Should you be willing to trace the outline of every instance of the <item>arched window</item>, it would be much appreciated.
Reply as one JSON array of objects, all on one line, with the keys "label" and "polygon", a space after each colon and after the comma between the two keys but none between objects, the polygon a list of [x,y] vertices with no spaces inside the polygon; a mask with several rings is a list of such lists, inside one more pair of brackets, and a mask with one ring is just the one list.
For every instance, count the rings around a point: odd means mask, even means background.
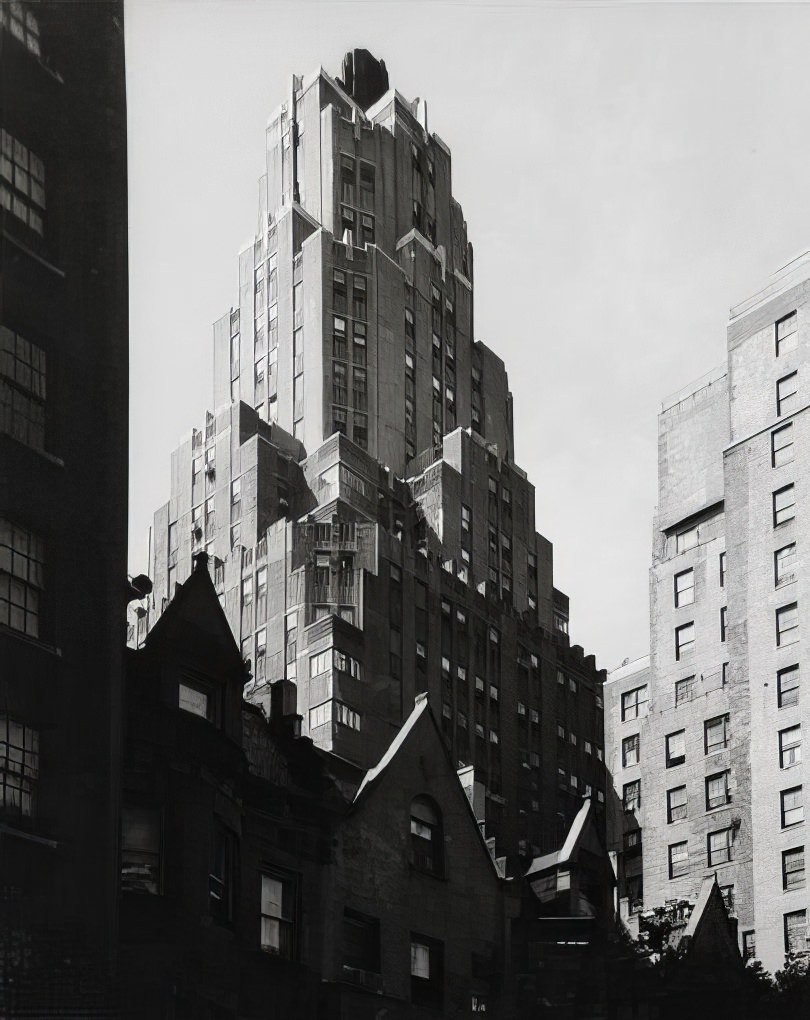
[{"label": "arched window", "polygon": [[412,864],[420,870],[439,876],[444,875],[444,855],[443,836],[440,811],[434,801],[424,796],[418,796],[411,802],[410,819],[412,854]]}]

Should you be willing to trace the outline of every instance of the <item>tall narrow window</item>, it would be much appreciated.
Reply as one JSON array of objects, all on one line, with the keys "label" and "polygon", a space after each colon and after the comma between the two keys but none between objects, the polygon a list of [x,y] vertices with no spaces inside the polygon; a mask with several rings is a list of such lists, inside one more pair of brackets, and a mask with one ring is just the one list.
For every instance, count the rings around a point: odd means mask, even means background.
[{"label": "tall narrow window", "polygon": [[787,522],[795,517],[795,498],[794,485],[790,484],[778,490],[773,493],[773,520],[774,528]]},{"label": "tall narrow window", "polygon": [[289,959],[294,957],[295,884],[292,878],[271,874],[261,874],[261,950]]},{"label": "tall narrow window", "polygon": [[777,413],[780,416],[794,411],[798,405],[798,372],[793,372],[777,381],[776,391]]},{"label": "tall narrow window", "polygon": [[727,770],[707,777],[705,781],[705,798],[707,810],[713,810],[723,806],[730,802],[731,798],[729,787],[729,771]]},{"label": "tall narrow window", "polygon": [[785,646],[796,642],[799,638],[799,620],[797,603],[793,603],[776,610],[776,642],[778,646]]},{"label": "tall narrow window", "polygon": [[666,736],[665,740],[666,760],[666,768],[673,767],[684,763],[686,755],[685,738],[685,730],[680,730]]},{"label": "tall narrow window", "polygon": [[708,867],[730,862],[733,858],[733,829],[729,827],[708,834],[707,838],[708,860]]},{"label": "tall narrow window", "polygon": [[35,153],[4,129],[0,129],[0,206],[28,225],[34,232],[41,236],[44,232],[43,217],[46,204],[45,191],[45,170],[43,161]]},{"label": "tall narrow window", "polygon": [[803,794],[802,786],[797,786],[780,792],[781,810],[781,824],[783,828],[800,823],[804,821]]},{"label": "tall narrow window", "polygon": [[774,563],[775,585],[777,586],[791,582],[795,579],[795,568],[797,559],[795,542],[776,550],[774,554]]},{"label": "tall narrow window", "polygon": [[45,440],[46,358],[45,351],[4,327],[0,325],[0,431],[35,449],[44,450]]},{"label": "tall narrow window", "polygon": [[672,823],[687,818],[687,790],[685,784],[667,791],[667,822]]},{"label": "tall narrow window", "polygon": [[211,865],[209,875],[209,905],[212,916],[219,922],[230,923],[233,917],[233,872],[235,857],[235,835],[215,819],[211,852]]},{"label": "tall narrow window", "polygon": [[786,425],[776,430],[771,433],[772,465],[775,468],[794,461],[793,423],[791,422]]},{"label": "tall narrow window", "polygon": [[795,349],[797,345],[798,333],[797,312],[795,311],[775,322],[775,331],[776,355],[778,357],[791,350]]},{"label": "tall narrow window", "polygon": [[39,605],[43,579],[43,544],[40,538],[29,531],[0,517],[0,623],[35,638],[39,636]]},{"label": "tall narrow window", "polygon": [[675,628],[675,654],[676,660],[681,660],[687,655],[693,652],[695,647],[695,628],[694,621]]},{"label": "tall narrow window", "polygon": [[675,844],[669,845],[668,850],[669,878],[672,879],[686,875],[689,871],[688,846],[688,842],[684,841]]},{"label": "tall narrow window", "polygon": [[694,569],[690,569],[675,575],[675,604],[676,608],[688,605],[694,603]]},{"label": "tall narrow window", "polygon": [[121,891],[127,893],[143,893],[158,895],[161,891],[160,858],[161,835],[160,812],[154,809],[132,806],[123,806],[121,814]]},{"label": "tall narrow window", "polygon": [[783,890],[789,890],[805,887],[805,846],[801,846],[782,852],[782,860]]},{"label": "tall narrow window", "polygon": [[723,606],[720,610],[720,638],[721,642],[725,642],[727,638],[727,607]]},{"label": "tall narrow window", "polygon": [[441,816],[437,807],[429,798],[420,796],[414,799],[411,804],[410,819],[412,862],[416,869],[441,877],[444,872],[444,852]]},{"label": "tall narrow window", "polygon": [[343,927],[343,966],[373,974],[380,974],[380,925],[379,920],[349,908],[344,908]]},{"label": "tall narrow window", "polygon": [[628,767],[639,764],[640,739],[638,733],[625,738],[622,742],[622,761],[623,767]]},{"label": "tall narrow window", "polygon": [[803,909],[784,914],[784,945],[786,954],[796,954],[807,951],[807,935],[808,931],[807,920],[807,911]]},{"label": "tall narrow window", "polygon": [[799,700],[799,679],[800,677],[798,664],[790,666],[777,672],[777,681],[778,703],[779,708],[789,707],[798,704]]},{"label": "tall narrow window", "polygon": [[641,804],[640,780],[635,780],[631,782],[624,784],[623,791],[623,806],[624,810],[629,812],[637,810]]},{"label": "tall narrow window", "polygon": [[726,551],[719,553],[719,583],[721,588],[725,588],[726,568]]},{"label": "tall narrow window", "polygon": [[411,1001],[419,1005],[441,1007],[443,999],[443,946],[441,942],[416,934],[411,934]]},{"label": "tall narrow window", "polygon": [[801,763],[802,758],[801,753],[802,736],[800,724],[779,732],[779,757],[780,769],[784,769]]},{"label": "tall narrow window", "polygon": [[725,714],[705,721],[704,726],[704,732],[705,752],[707,755],[725,749],[728,745],[729,715]]},{"label": "tall narrow window", "polygon": [[4,715],[0,715],[0,814],[31,816],[34,812],[35,789],[39,768],[39,736],[38,732]]}]

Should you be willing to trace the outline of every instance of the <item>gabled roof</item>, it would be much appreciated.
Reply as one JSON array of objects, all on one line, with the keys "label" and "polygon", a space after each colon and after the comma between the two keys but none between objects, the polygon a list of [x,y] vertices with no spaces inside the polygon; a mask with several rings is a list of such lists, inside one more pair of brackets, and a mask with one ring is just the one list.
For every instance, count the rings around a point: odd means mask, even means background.
[{"label": "gabled roof", "polygon": [[354,797],[355,804],[364,792],[385,770],[391,762],[413,729],[416,723],[428,708],[427,694],[419,694],[415,700],[415,706],[408,718],[401,728],[377,765],[367,771]]},{"label": "gabled roof", "polygon": [[575,860],[579,849],[585,841],[587,824],[592,812],[592,803],[590,798],[586,798],[573,821],[560,850],[535,858],[526,873],[527,878],[561,865],[569,863]]}]

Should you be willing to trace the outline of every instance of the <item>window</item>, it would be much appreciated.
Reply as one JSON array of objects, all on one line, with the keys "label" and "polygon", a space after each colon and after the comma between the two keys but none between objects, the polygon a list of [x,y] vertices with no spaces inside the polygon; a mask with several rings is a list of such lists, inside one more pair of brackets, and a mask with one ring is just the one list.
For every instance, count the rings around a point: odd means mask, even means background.
[{"label": "window", "polygon": [[688,850],[688,843],[684,841],[674,844],[668,846],[668,854],[669,878],[672,879],[686,875],[689,871]]},{"label": "window", "polygon": [[332,653],[330,649],[318,653],[310,656],[310,668],[309,673],[310,677],[314,677],[329,671],[332,663]]},{"label": "window", "polygon": [[0,431],[35,449],[44,450],[45,436],[46,355],[43,350],[0,325]]},{"label": "window", "polygon": [[625,784],[623,788],[623,807],[625,811],[634,811],[641,807],[640,779],[635,781]]},{"label": "window", "polygon": [[795,517],[795,500],[794,485],[790,484],[778,490],[773,493],[773,520],[774,528],[791,520]]},{"label": "window", "polygon": [[676,553],[681,553],[697,546],[699,537],[697,525],[680,531],[676,535]]},{"label": "window", "polygon": [[721,607],[720,612],[720,638],[721,642],[725,642],[727,637],[727,607]]},{"label": "window", "polygon": [[694,569],[690,569],[675,575],[674,581],[675,587],[675,607],[677,608],[694,603]]},{"label": "window", "polygon": [[434,1006],[441,1007],[443,999],[443,946],[441,942],[416,934],[411,934],[411,1001],[419,1005]]},{"label": "window", "polygon": [[361,669],[359,661],[352,657],[334,648],[333,657],[333,664],[335,669],[348,674],[357,679],[360,679],[361,673]]},{"label": "window", "polygon": [[778,646],[784,646],[797,642],[799,637],[799,624],[797,602],[789,605],[782,607],[776,611],[776,641]]},{"label": "window", "polygon": [[332,719],[332,706],[331,702],[326,702],[309,710],[309,725],[310,731],[318,727],[331,723]]},{"label": "window", "polygon": [[359,713],[342,702],[335,701],[335,721],[339,724],[356,731],[361,730],[361,717]]},{"label": "window", "polygon": [[677,681],[675,685],[675,703],[676,707],[688,703],[692,698],[694,682],[695,677],[691,676]]},{"label": "window", "polygon": [[161,893],[160,855],[161,839],[161,820],[159,811],[149,808],[124,805],[121,812],[121,864],[120,879],[122,893],[143,893],[157,895]]},{"label": "window", "polygon": [[0,517],[0,623],[35,638],[39,636],[39,602],[43,576],[43,543],[36,535]]},{"label": "window", "polygon": [[288,959],[294,958],[294,949],[295,886],[292,878],[283,878],[274,874],[261,874],[261,925],[260,942],[262,950]]},{"label": "window", "polygon": [[695,643],[695,628],[694,621],[676,628],[675,633],[675,652],[676,660],[680,660],[688,654],[694,651]]},{"label": "window", "polygon": [[667,791],[667,822],[671,823],[687,818],[687,790],[685,785],[671,789]]},{"label": "window", "polygon": [[783,828],[800,823],[804,821],[803,797],[803,791],[802,786],[798,786],[780,792],[781,808],[781,824]]},{"label": "window", "polygon": [[0,813],[27,816],[33,815],[35,786],[38,777],[39,759],[39,737],[38,732],[3,714],[0,718]]},{"label": "window", "polygon": [[[623,739],[622,744],[622,763],[623,767],[627,767],[639,764],[640,741],[639,734],[635,734]],[[586,751],[590,751],[590,744],[586,740]]]},{"label": "window", "polygon": [[779,755],[780,769],[784,769],[800,763],[802,759],[801,754],[801,746],[802,738],[800,725],[798,725],[779,731]]},{"label": "window", "polygon": [[517,702],[517,711],[519,716],[525,717],[527,712],[526,705],[521,702]]},{"label": "window", "polygon": [[333,403],[340,405],[347,405],[348,401],[347,376],[347,366],[339,361],[333,361]]},{"label": "window", "polygon": [[704,726],[704,732],[705,754],[711,754],[728,747],[728,726],[729,718],[728,713],[705,721]]},{"label": "window", "polygon": [[755,959],[756,955],[756,948],[755,931],[752,930],[742,932],[743,950],[743,959],[746,963],[749,960]]},{"label": "window", "polygon": [[772,458],[772,466],[776,468],[793,461],[794,457],[793,434],[793,425],[792,422],[772,432],[771,436]]},{"label": "window", "polygon": [[804,845],[782,852],[782,867],[783,889],[788,890],[805,887],[805,864]]},{"label": "window", "polygon": [[795,566],[797,558],[795,542],[788,545],[777,550],[774,554],[774,565],[775,585],[778,586],[795,580]]},{"label": "window", "polygon": [[705,801],[707,810],[714,810],[727,804],[731,801],[731,797],[729,789],[729,771],[727,770],[707,777],[705,781]]},{"label": "window", "polygon": [[778,704],[779,708],[789,707],[798,704],[799,700],[799,665],[793,665],[777,672]]},{"label": "window", "polygon": [[[647,715],[647,685],[622,693],[621,712],[622,721],[639,718]],[[558,670],[558,680],[561,675]]]},{"label": "window", "polygon": [[376,974],[380,974],[380,927],[379,920],[349,908],[344,908],[343,925],[343,963],[344,967]]},{"label": "window", "polygon": [[233,871],[236,858],[236,840],[234,834],[215,819],[212,844],[211,865],[209,876],[209,906],[212,916],[221,923],[230,923],[233,918]]},{"label": "window", "polygon": [[685,760],[685,730],[680,730],[666,736],[665,740],[666,758],[666,767],[668,768],[682,764]]},{"label": "window", "polygon": [[785,954],[804,953],[807,949],[807,911],[803,909],[784,914],[784,932]]},{"label": "window", "polygon": [[367,389],[367,376],[366,369],[361,367],[355,366],[352,373],[353,383],[353,406],[355,410],[366,411],[368,406]]},{"label": "window", "polygon": [[206,692],[183,683],[179,683],[178,688],[178,707],[187,712],[198,716],[205,719],[209,719],[209,696]]},{"label": "window", "polygon": [[778,357],[787,352],[794,349],[797,345],[798,334],[797,317],[797,312],[795,311],[779,320],[775,324],[775,336],[776,356]]},{"label": "window", "polygon": [[719,583],[721,588],[725,587],[726,567],[726,552],[721,552],[719,555]]},{"label": "window", "polygon": [[421,796],[414,799],[411,804],[410,821],[412,860],[413,866],[419,870],[441,877],[444,871],[443,836],[440,811],[429,798]]},{"label": "window", "polygon": [[10,212],[29,226],[33,231],[42,236],[44,232],[42,216],[46,205],[45,194],[45,173],[43,161],[23,144],[3,129],[0,132],[0,206]]},{"label": "window", "polygon": [[776,391],[777,413],[779,416],[794,411],[798,405],[798,372],[793,372],[777,381]]}]

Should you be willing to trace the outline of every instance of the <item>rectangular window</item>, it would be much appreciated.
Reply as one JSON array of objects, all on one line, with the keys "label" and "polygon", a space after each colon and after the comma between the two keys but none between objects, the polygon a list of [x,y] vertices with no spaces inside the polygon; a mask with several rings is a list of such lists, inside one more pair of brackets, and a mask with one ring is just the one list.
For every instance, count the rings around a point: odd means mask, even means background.
[{"label": "rectangular window", "polygon": [[778,703],[779,709],[799,704],[799,665],[793,665],[777,672]]},{"label": "rectangular window", "polygon": [[294,930],[295,908],[295,885],[292,879],[273,874],[261,874],[261,897],[260,901],[261,921],[260,944],[263,951],[289,959],[294,958],[295,936]]},{"label": "rectangular window", "polygon": [[694,621],[675,628],[675,654],[676,660],[680,660],[687,655],[694,651],[695,643],[695,628]]},{"label": "rectangular window", "polygon": [[725,588],[726,568],[726,552],[721,552],[719,555],[719,583],[721,588]]},{"label": "rectangular window", "polygon": [[237,857],[235,835],[215,819],[214,826],[211,857],[211,866],[209,874],[209,906],[212,916],[221,923],[230,923],[233,918],[233,888],[234,866]]},{"label": "rectangular window", "polygon": [[772,465],[775,468],[794,461],[793,429],[792,422],[771,433]]},{"label": "rectangular window", "polygon": [[783,890],[802,889],[805,885],[805,861],[804,846],[782,851],[782,866]]},{"label": "rectangular window", "polygon": [[669,878],[672,879],[686,875],[689,871],[688,850],[688,843],[685,841],[674,844],[668,846],[668,854]]},{"label": "rectangular window", "polygon": [[681,553],[697,546],[699,537],[697,525],[680,531],[676,535],[676,553]]},{"label": "rectangular window", "polygon": [[806,952],[808,947],[807,942],[807,911],[804,909],[784,914],[784,942],[786,954],[794,954]]},{"label": "rectangular window", "polygon": [[380,974],[380,925],[379,920],[351,909],[344,907],[343,928],[343,967],[375,974]]},{"label": "rectangular window", "polygon": [[34,810],[35,789],[39,766],[39,736],[38,732],[3,714],[0,718],[0,810],[5,814],[13,814],[30,817]]},{"label": "rectangular window", "polygon": [[797,559],[795,542],[788,545],[777,550],[774,554],[774,573],[776,586],[790,582],[795,579],[795,567]]},{"label": "rectangular window", "polygon": [[777,381],[776,392],[777,414],[780,416],[794,411],[798,405],[798,372],[793,372]]},{"label": "rectangular window", "polygon": [[707,777],[705,781],[705,801],[707,810],[714,810],[727,804],[731,801],[731,797],[729,789],[729,778],[730,772],[727,770]]},{"label": "rectangular window", "polygon": [[685,760],[685,730],[680,730],[666,736],[665,740],[666,758],[666,767],[668,768],[682,764]]},{"label": "rectangular window", "polygon": [[310,667],[309,674],[311,678],[322,674],[330,670],[332,663],[332,650],[328,649],[319,653],[310,656]]},{"label": "rectangular window", "polygon": [[804,821],[803,796],[803,791],[802,786],[798,786],[780,792],[781,810],[781,824],[783,828],[800,823]]},{"label": "rectangular window", "polygon": [[802,737],[800,724],[779,732],[779,755],[780,769],[784,769],[801,763],[802,758],[801,751]]},{"label": "rectangular window", "polygon": [[0,517],[0,623],[35,638],[39,636],[39,605],[43,579],[43,544],[40,538],[29,531]]},{"label": "rectangular window", "polygon": [[710,867],[729,862],[733,859],[733,831],[731,827],[709,833],[707,837],[708,865]]},{"label": "rectangular window", "polygon": [[[0,206],[10,211],[42,237],[44,231],[42,215],[45,208],[45,174],[43,161],[4,129],[0,131]],[[12,26],[19,23],[12,20]]]},{"label": "rectangular window", "polygon": [[[633,689],[622,694],[621,713],[622,721],[639,718],[647,715],[647,684],[640,687]],[[562,675],[558,670],[558,679]]]},{"label": "rectangular window", "polygon": [[635,781],[625,784],[623,788],[623,807],[625,811],[635,811],[641,806],[640,779]]},{"label": "rectangular window", "polygon": [[209,718],[209,695],[205,692],[196,688],[183,683],[179,683],[178,688],[178,707],[185,711],[205,719]]},{"label": "rectangular window", "polygon": [[694,603],[694,569],[690,569],[675,575],[674,581],[675,587],[675,607],[677,608]]},{"label": "rectangular window", "polygon": [[743,948],[743,960],[746,961],[756,959],[756,946],[755,931],[752,930],[742,932]]},{"label": "rectangular window", "polygon": [[46,355],[43,350],[5,327],[0,325],[0,432],[4,432],[24,444],[40,450],[45,448]]},{"label": "rectangular window", "polygon": [[412,934],[410,951],[411,959],[411,1001],[419,1005],[441,1007],[443,1000],[443,943],[417,934]]},{"label": "rectangular window", "polygon": [[721,607],[720,612],[720,637],[721,643],[726,641],[727,635],[727,607]]},{"label": "rectangular window", "polygon": [[773,493],[773,521],[774,527],[781,525],[795,518],[795,498],[794,485],[790,484],[778,490]]},{"label": "rectangular window", "polygon": [[121,891],[125,893],[142,893],[156,895],[161,894],[161,820],[159,811],[149,808],[124,805],[121,810],[121,868],[120,873]]},{"label": "rectangular window", "polygon": [[795,311],[779,320],[775,324],[775,336],[776,356],[778,357],[791,350],[795,349],[797,345],[798,335],[797,312]]},{"label": "rectangular window", "polygon": [[695,676],[691,676],[677,681],[675,685],[675,701],[676,707],[687,703],[692,700],[692,696]]},{"label": "rectangular window", "polygon": [[708,755],[727,748],[728,744],[729,716],[725,714],[705,721],[704,726],[704,733],[705,753]]},{"label": "rectangular window", "polygon": [[687,790],[685,785],[667,790],[667,822],[672,823],[687,818]]},{"label": "rectangular window", "polygon": [[776,610],[776,640],[777,646],[785,646],[796,642],[799,638],[799,623],[797,603],[793,603]]},{"label": "rectangular window", "polygon": [[343,703],[335,701],[335,719],[339,724],[351,729],[358,731],[361,729],[361,718],[360,714]]}]

